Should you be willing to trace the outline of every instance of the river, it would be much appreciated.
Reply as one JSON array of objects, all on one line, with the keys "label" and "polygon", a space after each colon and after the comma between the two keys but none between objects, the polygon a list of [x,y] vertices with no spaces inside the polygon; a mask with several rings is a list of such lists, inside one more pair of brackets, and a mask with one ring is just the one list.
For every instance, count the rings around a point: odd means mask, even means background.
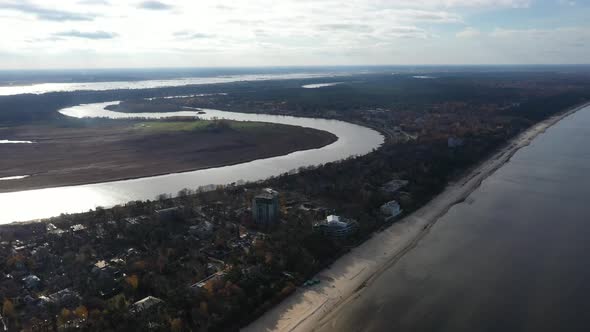
[{"label": "river", "polygon": [[590,327],[590,264],[586,264],[590,250],[590,205],[588,201],[590,192],[590,106],[562,120],[537,137],[529,146],[518,151],[510,161],[488,178],[462,203],[456,205],[438,221],[421,241],[400,260],[377,277],[353,299],[344,305],[328,319],[318,331],[587,331]]},{"label": "river", "polygon": [[256,121],[301,126],[330,132],[339,137],[337,141],[322,148],[295,152],[281,156],[257,160],[240,164],[194,171],[120,181],[23,191],[0,194],[0,224],[5,223],[52,217],[64,213],[73,213],[82,212],[99,207],[108,207],[134,200],[153,199],[160,194],[175,194],[183,188],[195,189],[201,186],[227,184],[242,181],[257,181],[288,172],[294,171],[301,167],[318,165],[368,153],[377,148],[384,142],[384,137],[374,130],[342,121],[261,114],[247,114],[206,109],[204,114],[200,114],[195,110],[167,113],[135,113],[131,114],[108,111],[103,108],[116,102],[86,104],[59,110],[62,114],[74,117],[103,117],[118,118],[141,117],[158,118],[176,116],[198,116],[204,119],[221,118],[242,121]]}]

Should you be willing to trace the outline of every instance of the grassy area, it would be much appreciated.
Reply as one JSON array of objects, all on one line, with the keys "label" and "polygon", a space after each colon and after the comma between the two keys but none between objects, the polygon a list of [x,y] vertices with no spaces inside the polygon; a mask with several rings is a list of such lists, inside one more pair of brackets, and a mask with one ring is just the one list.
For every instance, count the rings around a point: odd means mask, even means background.
[{"label": "grassy area", "polygon": [[[142,122],[135,125],[135,128],[153,131],[195,131],[208,130],[219,126],[220,120],[199,120],[197,121],[158,121]],[[233,121],[223,120],[222,123],[227,124],[227,128],[236,130],[241,129],[260,129],[275,126],[271,124],[259,122],[237,121]]]}]

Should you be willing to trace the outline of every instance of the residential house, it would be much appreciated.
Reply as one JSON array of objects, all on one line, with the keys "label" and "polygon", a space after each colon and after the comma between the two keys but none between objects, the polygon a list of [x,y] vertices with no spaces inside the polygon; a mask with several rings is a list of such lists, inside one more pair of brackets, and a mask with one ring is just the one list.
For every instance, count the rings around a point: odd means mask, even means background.
[{"label": "residential house", "polygon": [[355,220],[349,219],[334,215],[329,215],[326,219],[313,225],[314,231],[318,232],[328,237],[335,239],[340,239],[345,238],[355,233],[358,229],[358,224]]}]

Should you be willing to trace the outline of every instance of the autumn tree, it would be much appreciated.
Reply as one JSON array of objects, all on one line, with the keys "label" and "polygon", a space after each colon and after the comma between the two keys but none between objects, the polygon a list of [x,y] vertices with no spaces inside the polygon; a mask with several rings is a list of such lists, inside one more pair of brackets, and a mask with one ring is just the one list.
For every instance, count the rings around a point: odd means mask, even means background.
[{"label": "autumn tree", "polygon": [[125,278],[126,283],[130,285],[132,288],[132,289],[136,290],[138,287],[139,284],[139,280],[136,274],[129,276]]},{"label": "autumn tree", "polygon": [[80,305],[82,306],[77,307],[74,312],[75,314],[78,318],[87,319],[88,315],[88,310],[84,305]]},{"label": "autumn tree", "polygon": [[58,326],[64,325],[66,323],[70,320],[72,312],[66,308],[63,308],[60,313],[57,319]]},{"label": "autumn tree", "polygon": [[209,313],[208,304],[206,301],[201,301],[199,307],[199,311],[202,316],[207,317],[208,317]]},{"label": "autumn tree", "polygon": [[2,310],[3,316],[10,317],[14,317],[15,313],[14,308],[14,304],[9,299],[5,299],[3,302],[3,306]]},{"label": "autumn tree", "polygon": [[170,330],[174,332],[178,332],[182,331],[183,324],[181,319],[179,318],[175,318],[170,321]]}]

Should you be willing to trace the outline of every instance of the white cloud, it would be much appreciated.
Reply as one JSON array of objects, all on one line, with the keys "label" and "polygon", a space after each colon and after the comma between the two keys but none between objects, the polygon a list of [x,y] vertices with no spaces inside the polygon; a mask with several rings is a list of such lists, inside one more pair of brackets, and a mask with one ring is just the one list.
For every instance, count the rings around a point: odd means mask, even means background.
[{"label": "white cloud", "polygon": [[553,41],[566,40],[572,37],[588,36],[589,29],[574,27],[561,27],[563,28],[547,29],[537,29],[533,28],[527,29],[518,29],[496,28],[490,33],[490,37],[508,39],[516,41],[534,40],[543,39],[546,41]]},{"label": "white cloud", "polygon": [[173,6],[163,2],[151,0],[147,1],[142,1],[142,2],[138,4],[138,8],[142,9],[153,10],[169,10],[173,8]]},{"label": "white cloud", "polygon": [[530,7],[533,1],[531,0],[377,0],[381,4],[387,5],[396,4],[399,6],[403,6],[417,8],[526,8]]},{"label": "white cloud", "polygon": [[95,40],[100,39],[111,39],[117,37],[117,34],[103,31],[96,31],[84,32],[76,30],[67,31],[55,33],[52,36],[60,38],[60,37],[67,38],[79,38]]},{"label": "white cloud", "polygon": [[[444,48],[450,41],[456,41],[457,61],[461,61],[460,50],[466,50],[473,43],[487,39],[502,46],[535,33],[531,31],[524,33],[505,27],[484,35],[476,23],[469,20],[472,13],[498,9],[523,8],[533,5],[533,0],[263,0],[236,1],[224,0],[196,1],[190,0],[130,1],[85,0],[51,0],[51,6],[44,0],[9,1],[0,0],[0,31],[11,31],[0,38],[0,53],[4,54],[0,66],[9,67],[20,62],[24,66],[62,67],[67,66],[165,66],[333,64],[441,62],[452,63],[455,59],[438,56],[445,52],[433,50],[434,45]],[[551,42],[561,45],[561,41],[556,39]],[[577,40],[574,44],[581,45],[585,42]],[[139,10],[138,5],[151,10]],[[450,32],[465,27],[456,34]],[[529,50],[536,49],[528,43]]]},{"label": "white cloud", "polygon": [[478,29],[472,27],[468,27],[464,29],[456,34],[457,37],[460,38],[472,38],[477,37],[481,35],[481,31]]}]

